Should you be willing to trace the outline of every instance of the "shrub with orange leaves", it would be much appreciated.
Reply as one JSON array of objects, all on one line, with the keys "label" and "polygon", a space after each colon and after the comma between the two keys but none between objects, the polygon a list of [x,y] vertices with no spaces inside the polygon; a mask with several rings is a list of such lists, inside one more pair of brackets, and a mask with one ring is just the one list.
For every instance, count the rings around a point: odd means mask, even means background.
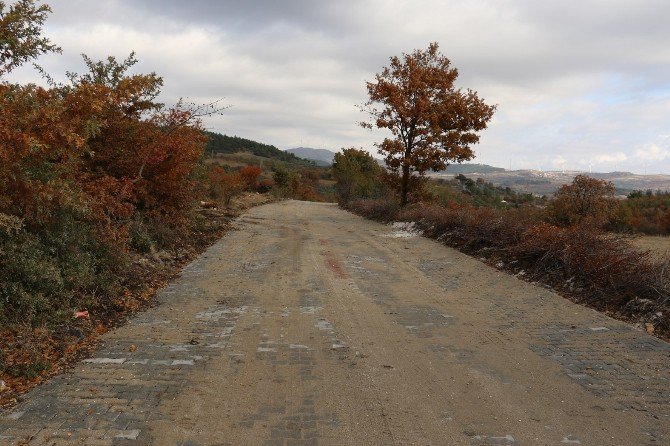
[{"label": "shrub with orange leaves", "polygon": [[219,165],[214,165],[210,167],[209,174],[209,194],[212,199],[221,201],[225,205],[230,204],[232,198],[242,193],[244,190],[247,184],[242,177],[239,172],[228,172]]},{"label": "shrub with orange leaves", "polygon": [[261,179],[259,183],[258,188],[258,192],[263,193],[270,191],[274,186],[274,182],[270,179]]},{"label": "shrub with orange leaves", "polygon": [[[113,57],[97,62],[85,57],[88,71],[82,75],[69,74],[69,84],[46,87],[10,83],[0,78],[0,214],[17,223],[14,228],[0,231],[0,322],[8,322],[21,315],[35,325],[68,317],[74,308],[97,305],[107,309],[114,304],[103,290],[114,290],[122,279],[119,274],[130,250],[134,249],[132,229],[141,222],[146,231],[170,231],[171,239],[187,236],[193,223],[192,212],[197,196],[203,189],[196,176],[206,141],[194,111],[180,104],[168,109],[155,101],[163,81],[157,74],[129,74],[129,70],[137,61],[133,55],[119,62]],[[24,0],[14,18],[27,24],[44,18],[47,8],[32,9],[34,1]],[[5,67],[14,67],[16,61],[6,61],[4,53],[0,58]],[[162,240],[158,235],[148,233],[145,240]],[[50,48],[47,41],[42,41],[42,50]],[[5,17],[0,24],[0,33],[4,32]],[[35,52],[26,48],[27,57]],[[32,39],[21,44],[31,45]]]},{"label": "shrub with orange leaves", "polygon": [[245,184],[248,190],[255,191],[258,187],[258,179],[262,171],[259,166],[249,165],[242,168],[239,173],[242,180]]},{"label": "shrub with orange leaves", "polygon": [[548,217],[551,222],[562,226],[583,225],[602,228],[612,217],[618,204],[614,198],[615,188],[611,182],[590,177],[586,175],[577,175],[571,184],[562,185],[554,195],[554,200],[550,202],[547,211]]}]

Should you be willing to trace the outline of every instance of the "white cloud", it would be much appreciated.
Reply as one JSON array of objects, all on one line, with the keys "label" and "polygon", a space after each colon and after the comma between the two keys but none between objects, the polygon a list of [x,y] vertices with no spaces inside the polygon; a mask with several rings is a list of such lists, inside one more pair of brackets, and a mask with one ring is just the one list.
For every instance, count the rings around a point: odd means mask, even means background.
[{"label": "white cloud", "polygon": [[559,155],[556,155],[551,161],[551,165],[555,168],[561,168],[565,165],[567,161],[563,156]]},{"label": "white cloud", "polygon": [[628,156],[622,152],[617,152],[615,153],[607,154],[603,154],[597,155],[592,158],[595,163],[619,163],[627,160]]},{"label": "white cloud", "polygon": [[642,161],[646,162],[653,161],[662,161],[670,158],[670,150],[662,148],[655,144],[649,144],[645,146],[636,150],[635,153],[635,158]]}]

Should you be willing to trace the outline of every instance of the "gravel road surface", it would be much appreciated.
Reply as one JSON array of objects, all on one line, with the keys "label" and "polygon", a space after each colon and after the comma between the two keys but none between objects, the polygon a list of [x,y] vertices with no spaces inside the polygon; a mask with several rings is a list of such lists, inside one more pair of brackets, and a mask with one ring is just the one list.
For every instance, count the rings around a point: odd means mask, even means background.
[{"label": "gravel road surface", "polygon": [[526,283],[434,241],[418,237],[404,228],[380,225],[352,215],[328,204],[287,201],[253,208],[237,221],[236,228],[185,269],[180,277],[159,293],[157,306],[137,315],[126,325],[104,336],[104,344],[94,356],[26,395],[24,402],[0,415],[0,444],[48,445],[404,445],[670,445],[670,346],[628,325],[572,303],[539,286]]}]

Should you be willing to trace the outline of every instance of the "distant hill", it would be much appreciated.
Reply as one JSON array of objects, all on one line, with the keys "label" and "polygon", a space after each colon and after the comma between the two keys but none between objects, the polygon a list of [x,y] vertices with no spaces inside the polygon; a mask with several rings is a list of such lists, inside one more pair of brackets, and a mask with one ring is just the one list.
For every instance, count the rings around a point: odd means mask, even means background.
[{"label": "distant hill", "polygon": [[206,148],[207,154],[219,154],[217,153],[230,154],[240,152],[248,152],[261,157],[275,159],[293,164],[314,165],[314,163],[290,153],[281,150],[274,146],[235,136],[229,136],[213,132],[205,131],[205,133],[209,138]]},{"label": "distant hill", "polygon": [[448,166],[445,172],[447,174],[464,174],[481,173],[504,172],[505,169],[484,164],[472,163],[463,163],[461,164],[452,164]]},{"label": "distant hill", "polygon": [[[485,171],[478,169],[463,174],[473,179],[480,178],[488,182],[505,187],[509,187],[517,191],[542,195],[552,195],[561,185],[571,183],[576,175],[582,174],[612,182],[615,186],[619,195],[624,195],[633,190],[653,190],[670,191],[670,175],[641,175],[628,172],[592,173],[577,171],[551,171],[529,170],[509,170],[493,168],[495,170]],[[430,175],[439,178],[451,178],[460,173],[456,168],[470,166],[466,164],[449,166],[445,172],[434,173]]]},{"label": "distant hill", "polygon": [[334,156],[335,156],[336,152],[324,149],[317,149],[305,147],[300,147],[286,150],[287,153],[291,153],[301,158],[315,161],[319,165],[323,165],[325,166],[332,165]]}]

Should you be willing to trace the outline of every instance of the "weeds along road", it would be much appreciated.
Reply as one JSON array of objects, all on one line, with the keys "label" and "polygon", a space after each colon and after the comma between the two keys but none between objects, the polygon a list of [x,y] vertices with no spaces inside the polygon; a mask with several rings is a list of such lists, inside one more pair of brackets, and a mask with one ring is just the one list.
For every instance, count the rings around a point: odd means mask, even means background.
[{"label": "weeds along road", "polygon": [[105,335],[105,345],[89,360],[27,395],[25,401],[0,418],[0,444],[14,444],[28,437],[30,444],[151,445],[558,445],[670,445],[670,349],[667,344],[591,310],[573,304],[543,288],[525,283],[435,242],[418,237],[396,237],[393,229],[346,213],[333,205],[288,201],[254,208],[237,221],[237,228],[185,269],[181,277],[161,292],[159,305],[135,317],[129,324]]}]

